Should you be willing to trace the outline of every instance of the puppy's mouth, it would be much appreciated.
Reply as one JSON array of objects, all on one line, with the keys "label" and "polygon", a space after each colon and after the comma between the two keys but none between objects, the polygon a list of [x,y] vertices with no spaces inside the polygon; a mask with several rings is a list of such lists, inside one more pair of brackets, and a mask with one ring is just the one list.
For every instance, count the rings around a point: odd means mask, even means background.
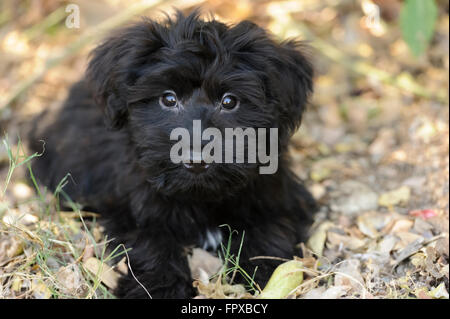
[{"label": "puppy's mouth", "polygon": [[185,199],[204,201],[216,201],[220,199],[234,195],[247,185],[250,180],[258,174],[256,168],[250,169],[249,167],[235,164],[208,163],[204,162],[196,163],[192,162],[183,162],[176,164],[170,161],[165,163],[164,167],[153,166],[153,169],[149,169],[149,175],[146,180],[160,193],[167,196],[176,196],[177,199]]}]

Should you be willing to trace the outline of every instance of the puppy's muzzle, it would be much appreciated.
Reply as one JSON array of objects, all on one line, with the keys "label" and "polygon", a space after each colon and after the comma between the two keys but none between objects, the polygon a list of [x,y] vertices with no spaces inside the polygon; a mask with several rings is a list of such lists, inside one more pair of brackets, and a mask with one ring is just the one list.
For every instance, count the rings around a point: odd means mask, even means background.
[{"label": "puppy's muzzle", "polygon": [[206,163],[202,157],[202,154],[197,152],[190,152],[188,161],[183,161],[183,166],[188,170],[193,173],[198,174],[205,172],[210,166],[210,164]]},{"label": "puppy's muzzle", "polygon": [[201,163],[183,163],[184,167],[188,170],[193,173],[198,174],[205,172],[209,167],[210,165],[206,163],[203,161],[199,162]]}]

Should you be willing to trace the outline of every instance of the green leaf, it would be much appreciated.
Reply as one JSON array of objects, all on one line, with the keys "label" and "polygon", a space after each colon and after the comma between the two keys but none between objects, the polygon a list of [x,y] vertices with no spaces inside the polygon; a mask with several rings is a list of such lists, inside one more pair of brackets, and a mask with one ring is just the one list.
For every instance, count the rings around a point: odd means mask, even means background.
[{"label": "green leaf", "polygon": [[417,57],[423,54],[427,47],[433,35],[435,24],[437,17],[437,8],[434,0],[407,0],[404,5],[400,14],[400,25],[405,42],[407,43],[413,54]]},{"label": "green leaf", "polygon": [[303,281],[303,269],[304,271],[303,263],[297,260],[290,260],[278,266],[273,273],[261,294],[258,298],[265,299],[281,299],[285,298],[297,288]]}]

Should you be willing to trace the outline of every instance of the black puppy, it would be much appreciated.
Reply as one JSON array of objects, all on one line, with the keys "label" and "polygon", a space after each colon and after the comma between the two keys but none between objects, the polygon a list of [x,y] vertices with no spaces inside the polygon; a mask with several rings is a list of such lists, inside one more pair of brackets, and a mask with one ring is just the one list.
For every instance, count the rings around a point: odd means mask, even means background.
[{"label": "black puppy", "polygon": [[[93,51],[85,79],[74,85],[65,104],[59,112],[48,112],[36,120],[30,136],[31,149],[40,153],[45,140],[45,153],[33,163],[35,175],[53,190],[68,172],[74,180],[63,189],[72,199],[88,209],[102,214],[108,233],[131,249],[130,262],[135,276],[155,298],[185,298],[195,295],[184,248],[194,245],[216,251],[221,241],[229,239],[228,227],[218,227],[225,224],[240,234],[234,237],[231,250],[236,255],[244,230],[245,235],[239,264],[251,274],[257,265],[256,282],[262,287],[278,263],[271,259],[248,259],[255,256],[272,256],[288,258],[300,254],[293,247],[305,238],[315,207],[314,200],[288,168],[287,142],[299,125],[312,88],[313,68],[302,52],[302,45],[294,41],[279,43],[260,27],[248,21],[231,26],[213,20],[204,22],[196,13],[187,16],[177,12],[176,18],[168,18],[163,22],[143,21],[116,33]],[[278,170],[273,174],[259,174],[258,164],[238,163],[172,163],[169,154],[174,142],[169,137],[173,128],[182,127],[192,131],[193,120],[201,120],[203,127],[213,127],[222,131],[226,128],[278,128]],[[121,278],[116,294],[124,298],[147,297],[146,291],[129,275]]]}]

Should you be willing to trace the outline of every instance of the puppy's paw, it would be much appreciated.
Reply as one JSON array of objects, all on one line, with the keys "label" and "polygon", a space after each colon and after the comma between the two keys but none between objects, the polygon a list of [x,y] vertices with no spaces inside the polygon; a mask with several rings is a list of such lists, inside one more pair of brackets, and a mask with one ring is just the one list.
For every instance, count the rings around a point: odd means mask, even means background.
[{"label": "puppy's paw", "polygon": [[163,275],[161,276],[144,276],[145,278],[139,279],[142,285],[142,286],[131,276],[122,277],[119,281],[118,287],[115,291],[116,296],[121,299],[147,299],[151,298],[156,299],[188,299],[195,296],[195,290],[192,284],[192,280],[188,280],[177,278],[166,278],[168,277]]}]

